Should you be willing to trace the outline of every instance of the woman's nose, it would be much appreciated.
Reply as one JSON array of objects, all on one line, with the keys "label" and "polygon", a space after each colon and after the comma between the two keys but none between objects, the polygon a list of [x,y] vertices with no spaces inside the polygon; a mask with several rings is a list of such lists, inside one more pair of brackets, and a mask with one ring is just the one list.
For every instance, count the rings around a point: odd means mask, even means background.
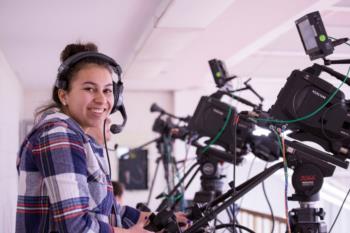
[{"label": "woman's nose", "polygon": [[95,94],[94,100],[99,103],[105,103],[107,98],[106,97],[104,92],[102,91],[97,91]]}]

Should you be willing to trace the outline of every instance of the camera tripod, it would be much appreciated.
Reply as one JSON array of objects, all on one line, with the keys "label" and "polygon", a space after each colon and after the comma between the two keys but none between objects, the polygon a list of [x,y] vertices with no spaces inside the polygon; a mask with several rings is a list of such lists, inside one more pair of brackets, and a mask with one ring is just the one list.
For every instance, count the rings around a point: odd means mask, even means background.
[{"label": "camera tripod", "polygon": [[291,232],[314,233],[327,233],[327,227],[324,221],[325,211],[321,208],[315,208],[315,202],[318,201],[318,197],[317,200],[310,201],[300,202],[300,208],[296,208],[289,211],[289,220],[290,224]]}]

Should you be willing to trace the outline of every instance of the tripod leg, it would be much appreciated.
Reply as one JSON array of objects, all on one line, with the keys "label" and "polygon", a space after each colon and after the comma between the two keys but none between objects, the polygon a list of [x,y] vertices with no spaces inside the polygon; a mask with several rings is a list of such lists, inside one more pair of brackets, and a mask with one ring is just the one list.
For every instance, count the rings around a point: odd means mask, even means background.
[{"label": "tripod leg", "polygon": [[159,160],[157,160],[156,170],[155,171],[152,181],[149,193],[147,200],[146,206],[149,206],[150,201],[153,190],[156,177],[158,172],[159,166]]}]

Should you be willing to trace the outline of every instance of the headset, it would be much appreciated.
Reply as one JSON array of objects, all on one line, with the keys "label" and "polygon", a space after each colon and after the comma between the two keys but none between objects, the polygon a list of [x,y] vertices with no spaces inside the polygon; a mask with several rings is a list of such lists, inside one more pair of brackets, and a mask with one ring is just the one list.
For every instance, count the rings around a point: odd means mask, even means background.
[{"label": "headset", "polygon": [[113,81],[113,86],[114,104],[111,111],[111,114],[119,111],[123,118],[122,124],[113,124],[111,127],[111,132],[117,134],[115,133],[120,133],[125,125],[127,120],[127,116],[123,102],[123,83],[121,80],[121,76],[122,70],[119,64],[112,58],[102,53],[89,51],[80,52],[69,57],[59,66],[55,86],[59,89],[68,90],[68,81],[65,77],[74,65],[83,60],[89,61],[91,59],[93,64],[95,60],[100,61],[109,65],[117,76],[118,80],[117,82]]}]

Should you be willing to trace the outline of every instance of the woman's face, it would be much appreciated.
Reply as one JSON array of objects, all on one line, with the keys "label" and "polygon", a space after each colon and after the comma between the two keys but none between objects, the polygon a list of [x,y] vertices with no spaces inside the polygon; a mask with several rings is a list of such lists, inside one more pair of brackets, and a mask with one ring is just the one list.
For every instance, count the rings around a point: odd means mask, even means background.
[{"label": "woman's face", "polygon": [[90,127],[100,127],[104,121],[109,115],[114,103],[112,75],[108,69],[102,66],[94,64],[87,64],[75,74],[71,82],[69,91],[60,90],[59,95],[64,106],[63,111],[68,115],[78,122],[85,132]]}]

